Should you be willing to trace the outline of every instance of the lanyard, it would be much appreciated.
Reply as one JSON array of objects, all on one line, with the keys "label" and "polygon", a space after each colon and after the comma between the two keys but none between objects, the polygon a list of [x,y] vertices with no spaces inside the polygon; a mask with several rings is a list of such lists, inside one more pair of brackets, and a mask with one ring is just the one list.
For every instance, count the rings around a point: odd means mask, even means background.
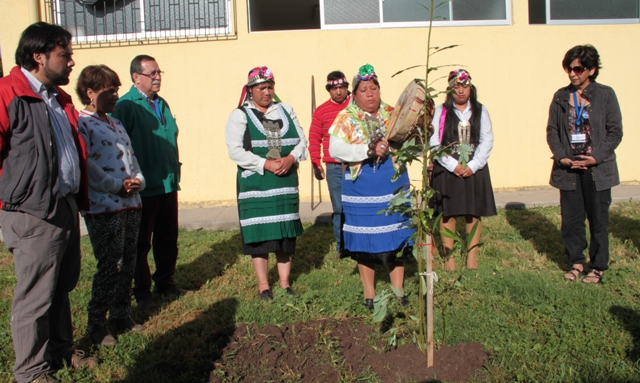
[{"label": "lanyard", "polygon": [[156,114],[162,124],[162,116],[160,111],[159,100],[160,99],[156,98],[152,101],[154,102],[155,110]]},{"label": "lanyard", "polygon": [[582,118],[582,114],[585,107],[585,104],[581,105],[579,109],[578,105],[577,92],[573,93],[574,102],[574,106],[576,113],[576,119],[575,123],[576,127],[576,131],[578,130],[577,128],[581,126]]}]

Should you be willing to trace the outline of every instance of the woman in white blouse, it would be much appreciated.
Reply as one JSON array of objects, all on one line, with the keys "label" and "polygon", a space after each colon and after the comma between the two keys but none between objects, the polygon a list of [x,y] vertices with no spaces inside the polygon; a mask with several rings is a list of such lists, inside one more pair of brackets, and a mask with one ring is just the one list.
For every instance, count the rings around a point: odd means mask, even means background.
[{"label": "woman in white blouse", "polygon": [[[92,296],[88,306],[88,320],[87,331],[93,343],[106,346],[116,345],[117,341],[109,331],[109,323],[123,330],[142,331],[145,327],[134,322],[130,315],[131,287],[136,260],[136,251],[139,226],[142,215],[142,202],[138,192],[144,189],[145,181],[137,161],[126,130],[120,121],[107,115],[114,111],[121,83],[116,73],[105,65],[92,65],[83,69],[77,82],[76,91],[85,108],[79,114],[78,129],[85,139],[88,149],[89,189],[90,210],[85,213],[85,221],[96,259],[98,263],[92,286]],[[109,311],[109,321],[105,318]]]},{"label": "woman in white blouse", "polygon": [[306,139],[292,107],[277,100],[275,93],[275,78],[270,69],[263,65],[249,71],[247,82],[243,88],[239,105],[231,113],[226,126],[226,142],[230,159],[237,165],[237,198],[244,254],[251,256],[258,283],[258,297],[263,300],[273,300],[273,295],[268,278],[268,255],[275,252],[280,287],[288,294],[297,297],[298,293],[289,285],[292,257],[296,248],[296,240],[303,232],[299,214],[298,163],[306,158]]},{"label": "woman in white blouse", "polygon": [[[430,203],[437,214],[442,214],[441,233],[447,229],[455,232],[457,216],[465,216],[466,232],[470,233],[475,224],[479,224],[470,245],[467,260],[467,269],[474,269],[478,267],[477,250],[482,228],[481,217],[496,215],[496,208],[487,161],[493,146],[493,139],[491,123],[487,109],[477,101],[477,90],[471,83],[471,77],[465,69],[451,71],[448,77],[448,93],[444,104],[437,106],[433,120],[435,127],[429,146],[436,148],[450,146],[451,154],[436,158],[432,178],[432,186],[437,192]],[[442,234],[445,263],[445,269],[451,271],[456,270],[455,261],[450,252],[453,246],[453,239]],[[462,164],[459,158],[461,142],[472,148],[468,163]]]}]

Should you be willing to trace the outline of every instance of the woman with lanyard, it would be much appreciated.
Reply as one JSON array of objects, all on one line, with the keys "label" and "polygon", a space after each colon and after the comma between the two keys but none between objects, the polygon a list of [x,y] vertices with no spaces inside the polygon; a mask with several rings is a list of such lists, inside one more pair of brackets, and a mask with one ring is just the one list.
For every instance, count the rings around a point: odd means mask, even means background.
[{"label": "woman with lanyard", "polygon": [[[430,202],[436,213],[442,214],[441,225],[441,233],[446,229],[455,232],[457,216],[465,216],[466,232],[470,233],[473,227],[478,225],[474,236],[471,240],[466,262],[467,269],[478,269],[477,248],[480,238],[482,226],[481,217],[492,216],[497,214],[489,170],[487,162],[493,148],[493,138],[491,121],[487,110],[477,99],[477,89],[471,82],[470,73],[462,68],[450,72],[448,79],[448,91],[444,104],[436,107],[433,120],[439,122],[439,126],[431,137],[429,145],[433,147],[451,146],[453,154],[436,158],[432,178],[432,186],[437,192]],[[445,270],[452,271],[456,268],[455,261],[451,252],[453,245],[453,239],[441,234],[444,251]],[[473,149],[466,164],[459,163],[459,143],[464,143]]]},{"label": "woman with lanyard", "polygon": [[135,156],[128,134],[120,121],[107,115],[115,110],[120,82],[117,73],[103,65],[92,65],[83,69],[77,82],[76,93],[86,108],[79,113],[78,129],[87,143],[88,154],[90,210],[85,213],[85,221],[95,256],[98,263],[92,286],[92,295],[88,307],[88,320],[87,331],[92,342],[104,346],[116,345],[117,341],[110,333],[106,316],[109,311],[109,322],[119,328],[139,332],[145,328],[134,322],[130,315],[131,289],[136,259],[138,233],[142,212],[142,204],[139,192],[145,188],[145,181]]},{"label": "woman with lanyard", "polygon": [[248,82],[243,88],[238,107],[231,113],[226,128],[226,142],[230,159],[238,166],[237,177],[239,215],[244,254],[250,255],[258,281],[258,296],[265,301],[273,298],[268,279],[268,253],[275,253],[280,287],[293,296],[299,295],[290,285],[291,256],[295,253],[296,239],[303,231],[299,215],[298,172],[298,162],[306,159],[306,140],[303,131],[291,106],[278,101],[275,95],[275,80],[270,68],[263,66],[252,69],[248,75]]},{"label": "woman with lanyard", "polygon": [[564,259],[570,269],[564,276],[568,281],[574,281],[585,274],[585,257],[583,252],[587,247],[585,232],[585,214],[589,224],[591,239],[589,249],[590,261],[587,266],[591,271],[581,280],[586,283],[602,283],[604,270],[608,269],[609,255],[608,232],[608,214],[611,201],[611,188],[619,184],[619,176],[614,151],[621,141],[622,135],[621,113],[615,93],[612,88],[595,82],[600,70],[600,56],[592,45],[580,45],[572,48],[563,56],[562,65],[571,83],[556,92],[551,103],[547,128],[547,141],[552,153],[553,164],[550,184],[560,190],[560,201],[562,221],[561,234],[565,248]]}]

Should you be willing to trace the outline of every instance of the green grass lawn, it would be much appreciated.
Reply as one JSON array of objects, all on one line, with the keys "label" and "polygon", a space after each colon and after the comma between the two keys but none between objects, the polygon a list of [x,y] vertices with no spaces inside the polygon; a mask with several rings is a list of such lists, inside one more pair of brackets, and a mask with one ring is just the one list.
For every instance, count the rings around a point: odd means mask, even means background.
[{"label": "green grass lawn", "polygon": [[[639,294],[640,202],[625,202],[612,207],[610,219],[610,269],[605,274],[605,283],[598,286],[564,281],[563,249],[559,231],[560,217],[558,207],[500,211],[498,216],[485,219],[477,271],[463,271],[461,286],[450,288],[458,274],[444,273],[438,259],[439,282],[435,286],[435,338],[442,345],[444,316],[443,311],[446,305],[446,344],[474,341],[483,344],[491,354],[486,376],[491,382],[640,382],[640,301]],[[306,321],[321,318],[369,317],[362,303],[362,287],[355,263],[348,259],[338,260],[334,249],[331,225],[307,225],[293,262],[292,285],[302,294],[298,300],[274,287],[275,300],[267,303],[257,300],[257,286],[249,256],[242,256],[239,231],[180,231],[180,254],[176,274],[178,285],[195,291],[176,300],[161,300],[161,312],[147,318],[134,311],[134,318],[145,323],[147,330],[141,334],[120,334],[118,346],[108,349],[91,346],[85,333],[86,311],[95,264],[88,238],[83,238],[83,271],[77,288],[71,293],[75,337],[80,348],[100,358],[102,364],[94,371],[61,370],[56,376],[64,382],[206,382],[214,361],[220,358],[219,343],[233,326],[243,322],[253,322],[259,326]],[[12,382],[13,351],[9,323],[12,292],[15,281],[12,256],[3,247],[0,257],[0,382]],[[416,307],[418,282],[414,265],[407,268],[406,287],[412,306]],[[389,284],[388,272],[379,268],[377,286],[379,292]],[[278,280],[275,262],[271,258],[270,281],[275,286]],[[385,336],[379,332],[373,332],[372,339]]]}]

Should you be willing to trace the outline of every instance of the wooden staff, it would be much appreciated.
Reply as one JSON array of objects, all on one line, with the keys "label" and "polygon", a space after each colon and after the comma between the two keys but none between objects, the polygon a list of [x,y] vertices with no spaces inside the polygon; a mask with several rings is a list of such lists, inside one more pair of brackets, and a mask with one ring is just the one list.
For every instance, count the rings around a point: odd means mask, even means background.
[{"label": "wooden staff", "polygon": [[427,283],[427,299],[426,297],[427,325],[427,367],[432,367],[434,363],[434,355],[433,322],[433,287],[434,283],[433,266],[434,246],[431,234],[428,234],[426,240],[426,248],[427,254],[426,261]]},{"label": "wooden staff", "polygon": [[[319,201],[317,205],[314,202],[314,170],[313,163],[311,160],[311,210],[314,210],[322,203],[321,182],[322,181],[318,180],[318,185]],[[313,120],[313,114],[316,108],[315,91],[315,86],[314,77],[312,74],[311,83],[311,102],[312,122]],[[322,152],[322,147],[321,150]]]}]

